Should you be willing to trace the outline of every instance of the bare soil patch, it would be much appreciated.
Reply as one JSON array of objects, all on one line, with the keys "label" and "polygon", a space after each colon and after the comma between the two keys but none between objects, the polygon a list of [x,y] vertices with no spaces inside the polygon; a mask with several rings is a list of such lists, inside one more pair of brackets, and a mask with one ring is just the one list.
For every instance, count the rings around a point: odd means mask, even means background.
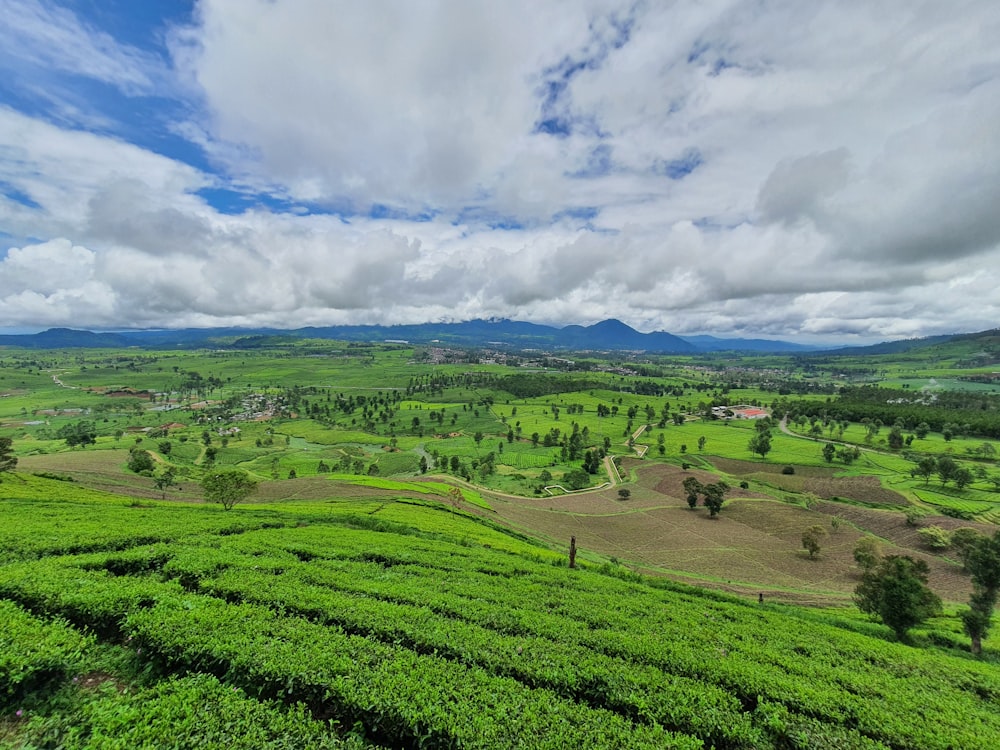
[{"label": "bare soil patch", "polygon": [[[747,476],[755,474],[763,474],[785,476],[781,474],[785,465],[776,463],[725,458],[714,456],[703,456],[722,472],[736,476]],[[839,470],[835,468],[808,466],[795,466],[796,474],[791,476],[818,477],[832,477]]]},{"label": "bare soil patch", "polygon": [[[690,475],[705,483],[718,480],[711,472],[665,465],[627,464],[622,469],[637,469],[637,481],[627,486],[633,491],[628,501],[618,500],[615,487],[599,493],[553,498],[518,499],[510,497],[490,497],[496,519],[516,529],[547,538],[552,544],[566,546],[574,535],[580,549],[618,558],[638,570],[756,597],[758,590],[767,598],[804,603],[847,603],[860,578],[853,556],[854,545],[867,532],[884,538],[890,528],[896,541],[886,545],[886,554],[907,554],[926,560],[931,569],[930,584],[946,601],[962,601],[968,598],[969,582],[954,562],[921,550],[915,528],[906,527],[903,513],[822,501],[807,508],[734,487],[718,519],[710,519],[706,508],[688,509],[681,482]],[[817,559],[810,560],[801,543],[802,533],[812,525],[820,525],[828,531]],[[974,525],[949,518],[945,528]],[[834,514],[843,519],[835,530],[830,519]],[[797,477],[805,485],[811,478]]]}]

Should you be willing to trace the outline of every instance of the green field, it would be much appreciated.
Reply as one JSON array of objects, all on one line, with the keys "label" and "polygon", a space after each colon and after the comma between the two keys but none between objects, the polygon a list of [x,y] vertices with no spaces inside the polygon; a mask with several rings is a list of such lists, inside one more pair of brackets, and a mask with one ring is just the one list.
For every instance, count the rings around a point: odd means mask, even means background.
[{"label": "green field", "polygon": [[[9,498],[1,507],[6,555],[0,570],[1,616],[10,635],[0,667],[9,675],[0,728],[4,742],[87,748],[105,742],[194,742],[234,720],[258,737],[361,746],[516,747],[730,747],[975,748],[1000,742],[999,685],[994,668],[943,649],[888,643],[880,629],[835,617],[801,617],[789,607],[751,603],[620,574],[612,565],[572,570],[546,562],[548,553],[468,516],[463,520],[445,508],[393,504],[397,512],[382,518],[386,503],[306,504],[222,510],[162,503],[133,509],[114,502],[50,502]],[[164,717],[208,710],[200,722],[170,722]]]},{"label": "green field", "polygon": [[[971,590],[953,549],[928,549],[920,532],[930,526],[990,533],[1000,521],[1000,439],[992,431],[993,395],[965,377],[966,351],[926,358],[653,357],[639,363],[592,356],[561,372],[468,362],[435,366],[410,347],[311,342],[272,351],[0,351],[0,437],[9,437],[19,465],[0,482],[0,617],[4,624],[0,747],[105,747],[176,746],[457,747],[975,748],[1000,744],[996,651],[987,639],[982,659],[971,659],[958,614]],[[916,629],[905,646],[850,606],[859,575],[851,551],[862,536],[875,535],[886,553],[914,555],[928,564],[931,586],[945,601],[945,614]],[[203,504],[201,478],[234,467],[257,481],[257,493],[230,512]],[[712,406],[759,405],[774,412],[767,455],[751,452],[757,421],[712,419]],[[718,519],[686,505],[682,481],[689,477],[730,487]],[[830,418],[856,383],[879,383],[889,391],[866,396],[879,420]],[[827,530],[817,559],[804,555],[800,536],[816,524]],[[953,461],[949,475],[917,472],[923,459]],[[932,376],[941,390],[927,403],[909,397]],[[152,469],[138,473],[128,468],[135,452],[149,451]],[[565,567],[570,536],[580,545],[580,569]],[[933,421],[924,437],[912,435],[921,418]],[[935,404],[955,404],[954,424]],[[906,444],[891,443],[893,420]],[[789,435],[776,422],[787,410]]]}]

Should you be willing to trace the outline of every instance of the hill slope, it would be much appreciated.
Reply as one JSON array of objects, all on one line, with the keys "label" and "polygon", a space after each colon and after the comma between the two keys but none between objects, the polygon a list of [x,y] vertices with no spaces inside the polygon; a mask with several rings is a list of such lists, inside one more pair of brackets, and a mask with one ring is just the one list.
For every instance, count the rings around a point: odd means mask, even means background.
[{"label": "hill slope", "polygon": [[[385,500],[242,507],[229,513],[205,506],[21,500],[11,483],[4,483],[0,522],[0,621],[25,636],[6,647],[0,665],[11,687],[0,695],[1,735],[29,742],[43,729],[69,747],[84,747],[100,740],[134,745],[187,741],[229,721],[263,737],[321,746],[340,746],[343,728],[355,727],[354,746],[425,747],[835,748],[978,748],[1000,745],[1000,677],[994,667],[937,649],[909,647],[885,641],[883,628],[856,623],[848,629],[791,608],[758,606],[666,583],[654,584],[613,567],[574,569],[552,565],[553,553],[446,506]],[[121,687],[121,692],[89,689],[98,676]],[[196,722],[162,720],[171,708]],[[14,715],[15,706],[39,717],[36,724]]]}]

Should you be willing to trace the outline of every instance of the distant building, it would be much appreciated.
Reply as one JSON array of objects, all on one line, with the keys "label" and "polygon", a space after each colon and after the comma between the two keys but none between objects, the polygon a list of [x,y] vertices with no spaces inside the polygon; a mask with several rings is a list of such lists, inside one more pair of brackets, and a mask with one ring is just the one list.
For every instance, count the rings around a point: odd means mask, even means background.
[{"label": "distant building", "polygon": [[739,419],[758,419],[767,417],[768,413],[764,410],[758,408],[754,408],[749,408],[733,409],[734,418]]}]

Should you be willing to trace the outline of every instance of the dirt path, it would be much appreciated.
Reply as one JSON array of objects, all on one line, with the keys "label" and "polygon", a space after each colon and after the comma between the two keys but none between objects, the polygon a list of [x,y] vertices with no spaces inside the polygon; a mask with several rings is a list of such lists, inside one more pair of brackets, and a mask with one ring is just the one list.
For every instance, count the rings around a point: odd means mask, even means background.
[{"label": "dirt path", "polygon": [[59,379],[59,374],[53,374],[52,377],[53,382],[63,388],[70,389],[78,389],[78,387],[76,386],[67,385]]},{"label": "dirt path", "polygon": [[632,448],[636,453],[638,458],[642,458],[648,450],[650,446],[645,444],[641,445],[636,444],[635,442],[642,433],[647,429],[647,425],[643,423],[631,436]]}]

